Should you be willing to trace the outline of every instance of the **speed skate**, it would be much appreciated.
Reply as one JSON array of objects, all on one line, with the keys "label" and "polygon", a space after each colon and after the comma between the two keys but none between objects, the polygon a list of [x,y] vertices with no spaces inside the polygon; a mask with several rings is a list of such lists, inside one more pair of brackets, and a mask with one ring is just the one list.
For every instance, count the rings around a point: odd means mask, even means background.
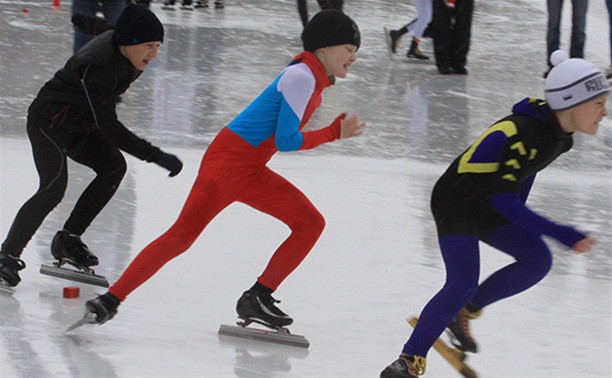
[{"label": "speed skate", "polygon": [[[68,260],[54,261],[51,265],[41,264],[40,273],[51,276],[70,280],[103,287],[109,287],[109,283],[104,276],[98,275],[94,272],[94,270],[88,267],[82,267],[75,264]],[[62,267],[67,264],[75,268],[74,269]]]},{"label": "speed skate", "polygon": [[[274,326],[258,319],[248,318],[238,320],[235,326],[226,325],[222,324],[219,329],[218,334],[221,335],[248,339],[268,342],[304,348],[308,348],[310,344],[304,336],[291,334],[287,327]],[[249,326],[254,323],[264,326],[265,328]]]}]

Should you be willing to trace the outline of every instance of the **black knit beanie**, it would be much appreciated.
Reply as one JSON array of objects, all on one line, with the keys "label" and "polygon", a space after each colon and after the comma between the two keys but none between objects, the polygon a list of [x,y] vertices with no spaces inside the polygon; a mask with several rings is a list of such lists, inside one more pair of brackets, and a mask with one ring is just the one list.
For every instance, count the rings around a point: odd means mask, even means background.
[{"label": "black knit beanie", "polygon": [[312,52],[319,48],[344,44],[353,44],[359,48],[360,44],[360,33],[358,27],[354,21],[340,10],[333,9],[329,9],[318,12],[306,25],[302,33],[302,38],[304,50]]},{"label": "black knit beanie", "polygon": [[137,4],[131,3],[125,7],[118,19],[115,28],[115,36],[118,44],[126,46],[158,41],[163,43],[164,29],[162,24],[155,14],[144,4]]}]

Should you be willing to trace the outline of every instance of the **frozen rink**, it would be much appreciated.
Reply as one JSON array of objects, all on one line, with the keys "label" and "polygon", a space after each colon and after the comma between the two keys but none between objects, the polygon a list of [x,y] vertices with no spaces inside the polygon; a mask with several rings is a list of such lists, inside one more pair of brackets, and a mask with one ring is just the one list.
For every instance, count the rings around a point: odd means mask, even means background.
[{"label": "frozen rink", "polygon": [[[289,230],[281,223],[243,205],[233,205],[215,219],[189,251],[173,261],[120,305],[117,317],[100,327],[88,326],[68,334],[61,333],[84,314],[84,302],[105,290],[38,274],[41,263],[50,263],[49,242],[68,216],[76,199],[94,175],[82,166],[70,165],[70,182],[64,201],[49,215],[22,255],[27,265],[14,296],[0,294],[0,377],[375,377],[397,357],[411,330],[405,318],[416,313],[443,284],[444,271],[429,207],[430,192],[437,177],[486,127],[509,112],[512,104],[527,96],[542,96],[545,66],[545,0],[476,1],[468,76],[441,76],[432,64],[407,63],[402,56],[409,46],[405,39],[397,56],[390,57],[384,44],[383,27],[398,28],[416,16],[414,6],[408,0],[346,0],[345,10],[361,27],[362,45],[348,78],[325,91],[325,101],[311,122],[314,129],[328,124],[342,111],[357,112],[368,124],[364,137],[330,144],[309,152],[277,155],[269,165],[302,189],[327,219],[327,229],[309,256],[275,293],[283,309],[296,320],[291,332],[308,337],[309,350],[218,336],[218,326],[235,322],[235,301],[252,284]],[[126,93],[118,107],[119,117],[127,127],[184,160],[184,171],[171,180],[164,169],[129,157],[129,170],[117,194],[82,238],[102,261],[96,271],[114,282],[135,255],[173,223],[193,182],[203,152],[217,132],[265,88],[300,50],[301,25],[294,0],[226,0],[226,9],[166,12],[157,1],[151,5],[166,27],[166,38],[158,57]],[[539,175],[529,201],[532,208],[560,222],[572,223],[599,236],[599,244],[591,253],[578,257],[550,239],[555,262],[551,273],[533,289],[487,308],[473,326],[482,351],[468,360],[481,377],[612,377],[612,116],[607,116],[597,137],[575,136],[575,148]],[[72,54],[72,34],[68,0],[54,13],[51,0],[20,1],[0,0],[0,236],[3,240],[18,209],[37,189],[37,177],[25,131],[26,110],[41,86]],[[608,16],[603,0],[590,1],[586,58],[603,68],[609,67]],[[460,376],[432,349],[425,378]],[[482,247],[482,278],[510,261],[503,253]],[[80,299],[63,299],[63,286],[80,286]],[[567,50],[570,4],[566,1],[562,40]],[[311,17],[318,8],[315,0],[308,3]],[[424,40],[423,49],[431,54],[431,40]]]}]

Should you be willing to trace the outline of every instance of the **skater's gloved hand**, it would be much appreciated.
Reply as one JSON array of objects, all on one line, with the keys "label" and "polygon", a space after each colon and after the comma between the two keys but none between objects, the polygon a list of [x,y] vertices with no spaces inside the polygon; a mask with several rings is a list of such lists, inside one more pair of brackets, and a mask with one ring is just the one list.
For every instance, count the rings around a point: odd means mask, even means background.
[{"label": "skater's gloved hand", "polygon": [[170,171],[169,177],[173,177],[179,174],[182,169],[183,165],[181,161],[174,155],[163,152],[162,151],[154,162],[160,166]]}]

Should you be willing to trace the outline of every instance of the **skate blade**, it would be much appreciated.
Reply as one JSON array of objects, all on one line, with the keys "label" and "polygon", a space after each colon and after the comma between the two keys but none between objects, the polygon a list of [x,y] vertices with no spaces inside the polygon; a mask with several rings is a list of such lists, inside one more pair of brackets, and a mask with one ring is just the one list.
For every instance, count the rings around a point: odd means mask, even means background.
[{"label": "skate blade", "polygon": [[40,269],[40,273],[51,276],[98,286],[109,288],[109,283],[105,277],[98,275],[94,273],[90,273],[64,268],[54,265],[53,266],[42,264]]},{"label": "skate blade", "polygon": [[217,334],[227,336],[262,341],[298,347],[304,348],[308,348],[310,344],[308,340],[306,340],[304,336],[291,334],[289,332],[287,328],[280,328],[280,330],[269,330],[240,326],[223,325],[222,323]]},{"label": "skate blade", "polygon": [[15,287],[11,286],[8,285],[4,280],[0,278],[0,292],[3,293],[11,295],[15,293]]},{"label": "skate blade", "polygon": [[96,316],[95,314],[91,312],[87,312],[83,317],[82,319],[72,325],[63,332],[65,333],[71,331],[82,326],[86,324],[95,324],[96,322]]},{"label": "skate blade", "polygon": [[385,41],[385,42],[387,46],[388,54],[391,58],[394,55],[392,49],[392,42],[391,37],[389,33],[389,29],[386,27],[384,27]]},{"label": "skate blade", "polygon": [[404,57],[402,60],[403,62],[408,63],[420,64],[427,65],[435,65],[435,61],[432,59],[420,59],[408,57]]}]

